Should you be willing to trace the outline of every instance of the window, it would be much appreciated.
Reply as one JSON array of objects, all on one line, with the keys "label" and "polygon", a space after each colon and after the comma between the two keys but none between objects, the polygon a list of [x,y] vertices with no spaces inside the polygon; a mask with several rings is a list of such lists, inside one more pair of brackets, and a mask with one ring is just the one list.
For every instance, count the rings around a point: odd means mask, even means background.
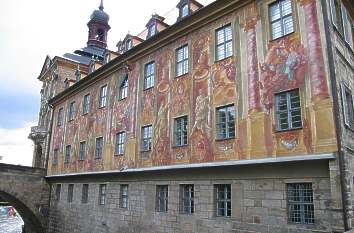
[{"label": "window", "polygon": [[342,84],[342,99],[343,105],[344,119],[345,125],[353,129],[354,129],[354,96],[348,87],[344,84]]},{"label": "window", "polygon": [[126,75],[121,84],[119,90],[119,99],[121,100],[127,98],[128,94],[128,75]]},{"label": "window", "polygon": [[154,23],[150,25],[149,28],[148,38],[149,38],[155,35],[157,31],[156,28],[156,23]]},{"label": "window", "polygon": [[129,186],[125,184],[120,186],[120,207],[123,208],[128,208],[128,188]]},{"label": "window", "polygon": [[74,120],[76,114],[75,101],[74,101],[70,103],[69,108],[68,117],[68,121],[70,121]]},{"label": "window", "polygon": [[91,73],[95,71],[95,60],[91,60],[91,61],[89,65],[89,73]]},{"label": "window", "polygon": [[188,54],[188,45],[186,45],[182,47],[177,49],[176,52],[176,75],[177,77],[185,74],[188,73],[189,69]]},{"label": "window", "polygon": [[86,94],[88,95],[85,95],[83,99],[82,112],[83,114],[87,114],[89,112],[90,108],[90,94]]},{"label": "window", "polygon": [[88,197],[89,185],[87,184],[83,184],[82,188],[82,192],[81,203],[88,203]]},{"label": "window", "polygon": [[103,144],[103,137],[98,137],[100,138],[96,138],[96,144],[95,157],[96,159],[100,159],[102,158]]},{"label": "window", "polygon": [[235,136],[235,110],[234,105],[228,105],[230,106],[221,107],[216,109],[216,134],[217,132],[216,138],[219,139],[225,139],[234,138]]},{"label": "window", "polygon": [[101,108],[106,106],[107,98],[107,85],[105,85],[101,87],[100,91],[99,104],[99,108]]},{"label": "window", "polygon": [[142,127],[142,143],[141,147],[142,151],[147,151],[151,150],[152,146],[152,126],[150,125],[148,126]]},{"label": "window", "polygon": [[56,193],[55,200],[59,201],[60,200],[61,192],[61,184],[56,184],[56,190],[55,195]]},{"label": "window", "polygon": [[128,41],[127,39],[126,46],[127,50],[130,50],[133,46],[132,40],[130,38]]},{"label": "window", "polygon": [[294,90],[282,93],[276,95],[276,119],[277,129],[280,130],[285,130],[301,128],[302,127],[301,114],[301,105],[300,101],[299,90],[297,89],[295,90]]},{"label": "window", "polygon": [[99,205],[105,205],[106,199],[106,184],[100,184],[99,187]]},{"label": "window", "polygon": [[65,153],[65,157],[64,161],[65,163],[69,163],[71,156],[71,152],[72,148],[71,145],[67,145],[66,148]]},{"label": "window", "polygon": [[226,217],[230,217],[231,215],[231,185],[229,184],[217,184],[219,185],[215,185],[216,203],[216,215],[219,216]]},{"label": "window", "polygon": [[107,52],[104,57],[104,64],[106,64],[110,62],[111,58],[111,56],[109,52]]},{"label": "window", "polygon": [[232,46],[232,32],[231,25],[228,25],[221,28],[216,31],[216,60],[218,61],[228,57],[232,56],[233,51]]},{"label": "window", "polygon": [[82,141],[81,143],[80,141],[79,156],[79,160],[85,160],[86,156],[86,141]]},{"label": "window", "polygon": [[156,63],[152,62],[145,65],[144,80],[144,89],[146,89],[150,88],[154,86],[155,70],[155,64]]},{"label": "window", "polygon": [[182,185],[180,186],[181,192],[181,213],[188,214],[193,214],[194,212],[194,185],[192,184],[185,184],[187,185]]},{"label": "window", "polygon": [[117,133],[116,136],[115,154],[116,155],[123,155],[124,153],[125,145],[125,141],[126,133],[124,132],[119,132],[121,133]]},{"label": "window", "polygon": [[294,32],[294,28],[292,12],[292,4],[291,0],[279,0],[269,6],[270,23],[271,29],[271,33],[272,39],[276,39],[291,33]]},{"label": "window", "polygon": [[188,16],[189,14],[189,6],[190,5],[186,4],[182,6],[181,12],[182,12],[181,16],[182,18]]},{"label": "window", "polygon": [[180,146],[187,145],[188,137],[188,120],[187,116],[183,116],[175,119],[174,132],[175,145],[178,146]]},{"label": "window", "polygon": [[348,11],[345,5],[339,0],[330,0],[331,12],[332,17],[332,21],[339,33],[344,36],[345,41],[353,48],[354,39],[353,30],[354,30],[352,26],[354,22],[354,16],[351,16]]},{"label": "window", "polygon": [[74,188],[74,184],[70,184],[69,183],[68,188],[67,200],[70,204],[73,200]]},{"label": "window", "polygon": [[288,219],[289,223],[304,224],[314,224],[314,213],[313,196],[312,183],[293,183],[291,184],[287,184],[287,189],[288,211]]},{"label": "window", "polygon": [[159,212],[167,212],[168,210],[168,186],[166,185],[157,185],[156,188],[156,211]]},{"label": "window", "polygon": [[57,125],[57,126],[61,126],[63,123],[64,112],[64,108],[62,107],[61,107],[58,112]]},{"label": "window", "polygon": [[55,150],[54,148],[53,159],[52,164],[54,165],[58,164],[59,150],[57,147]]}]

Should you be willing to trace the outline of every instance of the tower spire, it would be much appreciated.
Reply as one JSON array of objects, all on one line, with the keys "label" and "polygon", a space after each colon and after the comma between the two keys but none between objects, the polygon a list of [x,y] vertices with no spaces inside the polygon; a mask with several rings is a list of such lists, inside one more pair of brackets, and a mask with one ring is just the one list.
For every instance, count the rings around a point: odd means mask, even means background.
[{"label": "tower spire", "polygon": [[104,9],[103,4],[103,0],[101,0],[100,4],[99,9],[102,10]]}]

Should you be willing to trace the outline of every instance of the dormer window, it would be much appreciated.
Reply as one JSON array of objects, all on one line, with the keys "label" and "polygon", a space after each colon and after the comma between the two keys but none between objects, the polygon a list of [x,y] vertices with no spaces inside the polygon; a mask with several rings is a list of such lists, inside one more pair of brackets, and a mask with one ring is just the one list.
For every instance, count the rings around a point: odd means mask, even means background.
[{"label": "dormer window", "polygon": [[156,33],[156,23],[154,23],[150,25],[149,30],[149,34],[148,32],[149,36],[150,37],[151,37],[155,35]]},{"label": "dormer window", "polygon": [[127,50],[130,50],[133,46],[132,40],[130,38],[128,41],[127,39],[126,46]]},{"label": "dormer window", "polygon": [[106,64],[110,62],[111,58],[110,54],[108,51],[105,55],[104,60],[104,64]]},{"label": "dormer window", "polygon": [[186,4],[182,6],[181,11],[181,16],[182,18],[188,16],[189,14],[189,6],[190,5]]},{"label": "dormer window", "polygon": [[92,61],[89,66],[89,73],[91,73],[95,71],[95,63],[96,62]]}]

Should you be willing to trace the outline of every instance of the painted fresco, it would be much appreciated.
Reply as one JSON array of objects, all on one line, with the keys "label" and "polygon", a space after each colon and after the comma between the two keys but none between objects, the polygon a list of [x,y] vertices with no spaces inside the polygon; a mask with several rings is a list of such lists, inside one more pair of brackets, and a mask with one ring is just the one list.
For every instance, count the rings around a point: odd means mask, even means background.
[{"label": "painted fresco", "polygon": [[[267,7],[266,4],[254,4],[247,10],[253,14],[235,12],[182,38],[177,40],[137,61],[132,61],[117,70],[105,79],[95,84],[64,103],[66,115],[68,103],[74,99],[79,104],[76,119],[60,128],[54,126],[52,148],[60,147],[63,159],[65,145],[72,143],[74,150],[71,162],[63,167],[63,160],[57,167],[53,165],[51,172],[97,171],[102,170],[123,170],[127,168],[248,159],[256,159],[269,157],[302,155],[336,151],[333,120],[332,101],[328,93],[328,77],[324,68],[324,60],[317,19],[316,0],[298,1],[297,7],[302,7],[306,20],[301,31],[305,33],[300,36],[300,30],[276,40],[265,42],[261,41],[266,33],[261,32],[263,25],[255,7]],[[274,95],[279,92],[297,88],[300,90],[302,110],[302,129],[283,132],[276,131],[274,109]],[[214,32],[219,26],[235,22],[235,17],[239,17],[241,21],[239,27],[234,27],[240,41],[233,42],[246,47],[237,49],[233,54],[245,52],[218,62],[214,61]],[[236,137],[228,140],[215,140],[215,108],[234,103],[236,112]],[[180,77],[175,77],[175,48],[188,43],[190,54],[190,68],[189,73]],[[188,145],[177,147],[173,145],[174,118],[188,115]],[[152,150],[147,152],[140,151],[140,136],[141,126],[153,124]],[[155,86],[143,91],[143,76],[144,64],[155,60]],[[123,156],[114,155],[116,133],[126,131],[125,152]],[[122,75],[129,74],[129,85],[128,98],[119,101],[118,91]],[[100,86],[108,83],[108,106],[98,110],[98,98]],[[95,139],[100,136],[104,137],[104,154],[102,159],[95,159]],[[82,98],[86,93],[91,93],[90,114],[80,115]],[[86,160],[78,161],[79,141],[87,140],[88,151]],[[240,64],[248,65],[238,71]]]}]

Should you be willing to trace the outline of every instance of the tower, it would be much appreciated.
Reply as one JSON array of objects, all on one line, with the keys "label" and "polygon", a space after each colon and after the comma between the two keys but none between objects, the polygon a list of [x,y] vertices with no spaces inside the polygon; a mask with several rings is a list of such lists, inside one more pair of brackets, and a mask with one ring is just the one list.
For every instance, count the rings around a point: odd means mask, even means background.
[{"label": "tower", "polygon": [[105,12],[102,10],[104,9],[103,4],[103,0],[101,0],[101,2],[98,10],[94,10],[87,25],[89,29],[87,45],[102,48],[106,48],[107,46],[107,34],[110,29],[110,27],[108,23],[109,19],[109,15]]}]

